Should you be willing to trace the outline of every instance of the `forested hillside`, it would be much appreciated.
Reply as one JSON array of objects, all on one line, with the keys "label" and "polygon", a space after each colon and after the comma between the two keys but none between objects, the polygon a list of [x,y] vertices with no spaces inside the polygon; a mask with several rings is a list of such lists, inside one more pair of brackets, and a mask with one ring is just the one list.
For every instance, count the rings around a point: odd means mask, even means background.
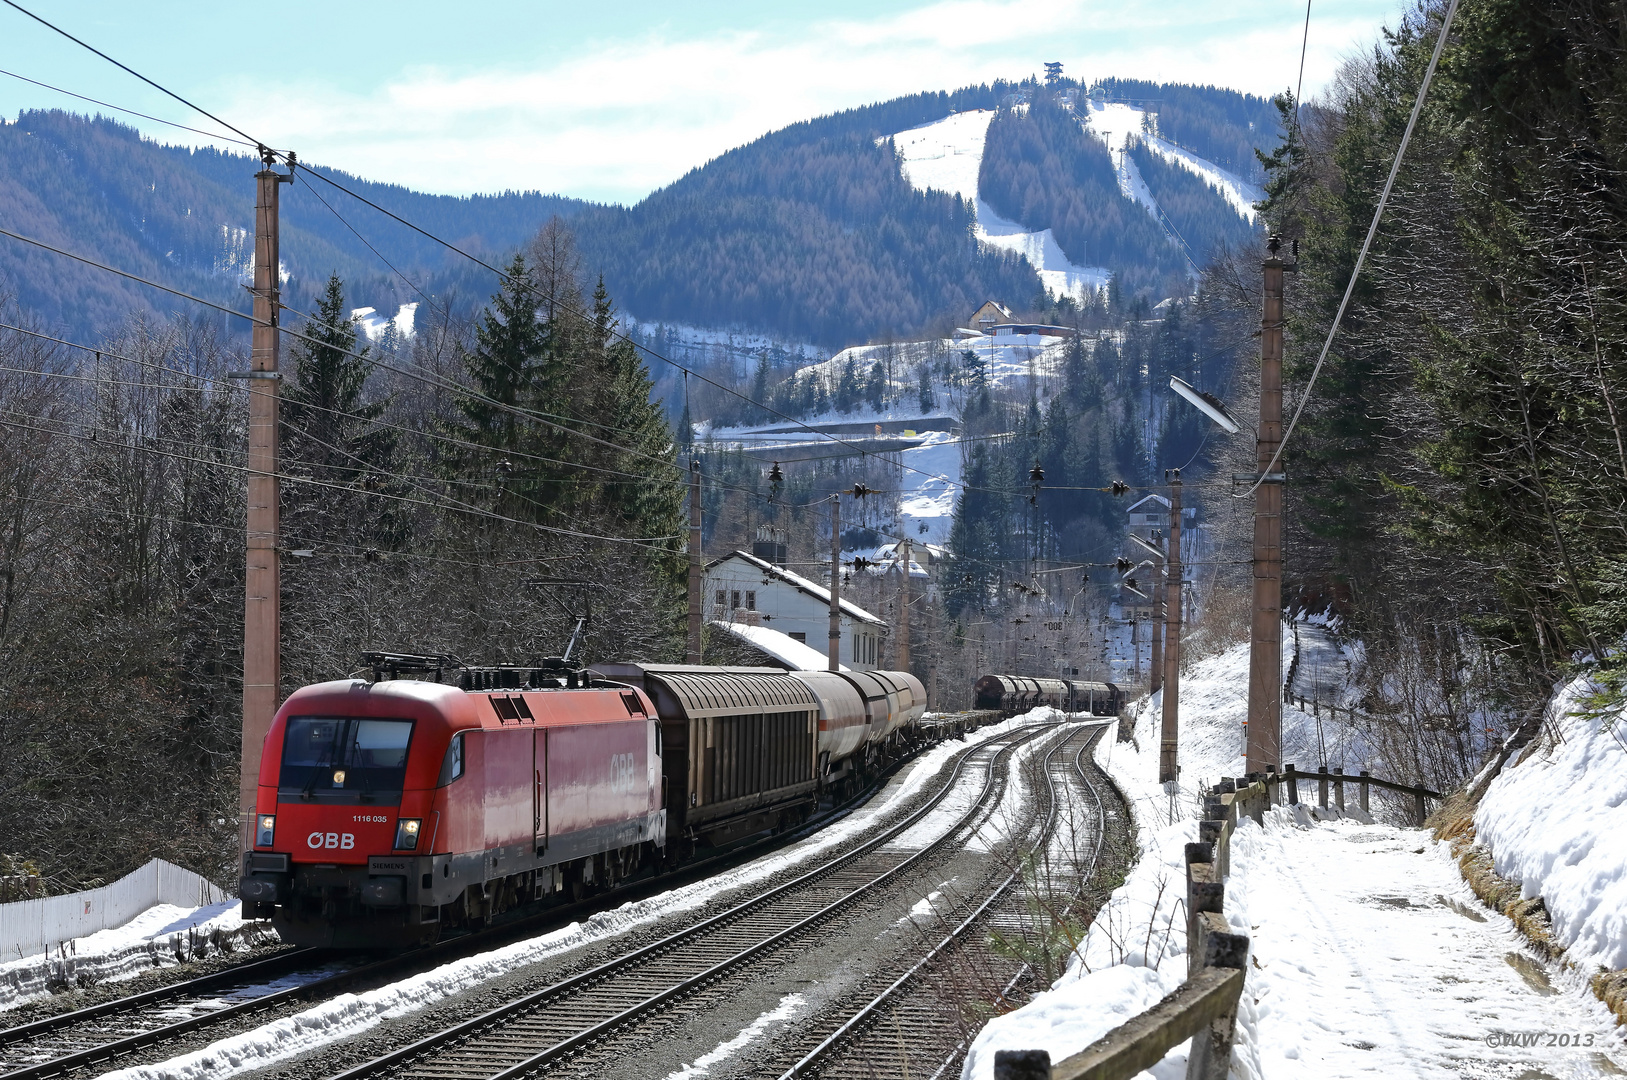
[{"label": "forested hillside", "polygon": [[[241,282],[252,264],[253,201],[258,160],[243,154],[161,145],[114,121],[80,117],[58,111],[34,111],[0,124],[0,217],[8,228],[230,307],[245,308]],[[306,311],[332,273],[348,279],[358,304],[386,308],[419,299],[334,213],[335,209],[362,231],[427,293],[466,295],[473,304],[491,287],[490,274],[469,275],[466,263],[416,233],[391,224],[350,197],[304,178],[282,188],[282,260],[289,277],[284,302]],[[134,283],[10,240],[0,240],[0,292],[9,291],[20,306],[45,323],[85,337],[112,328],[132,310],[160,314],[190,306]],[[530,238],[551,215],[571,215],[586,205],[577,200],[525,192],[463,198],[428,195],[335,173],[347,187],[477,252],[500,260]],[[228,334],[243,330],[218,319]]]},{"label": "forested hillside", "polygon": [[1200,270],[1221,252],[1250,244],[1256,239],[1256,227],[1237,212],[1218,190],[1188,169],[1171,163],[1138,140],[1131,143],[1127,152],[1157,203],[1165,222],[1183,248],[1194,270]]},{"label": "forested hillside", "polygon": [[[1627,545],[1626,367],[1619,360],[1627,335],[1624,199],[1627,145],[1621,124],[1625,27],[1616,7],[1585,0],[1501,1],[1463,6],[1355,296],[1287,454],[1288,574],[1311,594],[1345,582],[1370,662],[1374,709],[1399,692],[1409,699],[1407,751],[1423,760],[1462,743],[1478,709],[1496,709],[1535,726],[1556,680],[1576,665],[1599,666],[1612,692],[1596,703],[1604,722],[1619,707]],[[1288,391],[1301,393],[1348,280],[1439,30],[1442,3],[1408,20],[1384,47],[1346,67],[1328,100],[1305,110],[1305,129],[1270,159],[1268,219],[1284,236],[1301,240],[1300,272],[1290,282]]]},{"label": "forested hillside", "polygon": [[890,144],[865,131],[797,141],[774,138],[737,150],[629,209],[593,211],[576,222],[587,255],[641,317],[713,325],[766,325],[794,339],[839,346],[860,343],[882,334],[911,334],[970,310],[989,296],[1033,296],[1041,287],[1032,267],[1014,255],[981,247],[972,236],[974,208],[947,194],[915,191],[904,178]]},{"label": "forested hillside", "polygon": [[[834,348],[947,323],[990,296],[1026,304],[1040,289],[1031,266],[971,241],[972,209],[941,193],[913,190],[884,137],[964,110],[985,109],[1040,90],[1031,82],[919,94],[794,124],[721,156],[629,208],[599,206],[533,192],[452,198],[332,174],[366,197],[493,262],[504,259],[555,214],[568,218],[588,261],[641,320],[754,330]],[[116,122],[35,111],[0,125],[0,209],[11,228],[224,304],[241,304],[240,277],[248,268],[255,160],[240,154],[161,145]],[[1007,111],[991,131],[985,163],[991,205],[1024,224],[1045,219],[1074,259],[1121,270],[1121,288],[1184,293],[1188,264],[1144,211],[1120,196],[1102,145],[1041,91],[1035,109]],[[346,279],[354,305],[390,310],[433,296],[433,307],[465,318],[494,285],[491,275],[324,184],[303,179],[282,192],[285,302],[307,311],[331,273]],[[8,240],[0,246],[0,279],[28,311],[57,328],[91,338],[133,309],[165,314],[183,302]],[[1226,153],[1224,134],[1245,138],[1226,107],[1232,95],[1207,88],[1164,88],[1186,103],[1171,114],[1204,116],[1209,142]]]}]

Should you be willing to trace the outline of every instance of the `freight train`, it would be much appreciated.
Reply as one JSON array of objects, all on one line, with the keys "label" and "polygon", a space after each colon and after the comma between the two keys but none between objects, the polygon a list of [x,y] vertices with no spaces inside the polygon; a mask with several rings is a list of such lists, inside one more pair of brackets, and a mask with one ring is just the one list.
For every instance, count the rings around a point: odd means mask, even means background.
[{"label": "freight train", "polygon": [[987,674],[980,677],[974,685],[974,708],[997,710],[1008,716],[1018,714],[1040,706],[1049,706],[1068,712],[1082,712],[1097,716],[1117,716],[1129,698],[1124,691],[1113,683]]},{"label": "freight train", "polygon": [[448,927],[478,928],[506,911],[549,896],[578,897],[638,872],[670,869],[703,848],[804,821],[827,795],[840,798],[910,749],[925,705],[925,687],[908,672],[787,672],[769,668],[612,664],[577,671],[557,662],[539,667],[453,667],[443,658],[371,653],[373,676],[322,683],[298,689],[280,707],[262,747],[252,850],[245,854],[240,890],[245,917],[270,919],[281,938],[293,944],[391,947],[433,941]]}]

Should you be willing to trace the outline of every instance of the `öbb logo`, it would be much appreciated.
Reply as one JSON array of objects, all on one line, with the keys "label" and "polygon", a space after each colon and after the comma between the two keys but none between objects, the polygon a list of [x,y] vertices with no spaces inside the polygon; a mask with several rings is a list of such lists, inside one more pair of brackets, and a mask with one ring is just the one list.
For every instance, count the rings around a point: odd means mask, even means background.
[{"label": "\u00f6bb logo", "polygon": [[353,834],[315,831],[309,834],[307,838],[307,846],[313,849],[329,849],[352,850],[355,845],[355,838]]}]

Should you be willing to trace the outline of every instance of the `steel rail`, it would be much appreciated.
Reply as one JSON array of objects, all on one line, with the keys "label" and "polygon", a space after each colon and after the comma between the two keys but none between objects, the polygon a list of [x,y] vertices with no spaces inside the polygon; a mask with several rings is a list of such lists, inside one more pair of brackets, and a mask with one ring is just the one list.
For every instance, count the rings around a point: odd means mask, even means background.
[{"label": "steel rail", "polygon": [[893,878],[938,849],[980,811],[997,779],[994,762],[1020,745],[1054,728],[1048,723],[1031,731],[1018,730],[962,750],[941,789],[919,808],[850,851],[727,910],[645,946],[336,1075],[330,1080],[359,1080],[455,1046],[484,1031],[566,995],[717,930],[829,876],[877,850],[924,819],[948,796],[973,758],[1009,738],[991,758],[979,799],[940,837],[875,878],[815,912],[684,979],[490,1076],[490,1080],[519,1077],[577,1048],[756,957],[760,953],[799,934]]},{"label": "steel rail", "polygon": [[[1081,883],[1094,877],[1106,831],[1105,807],[1098,789],[1090,780],[1082,763],[1085,754],[1092,750],[1099,738],[1082,746],[1074,758],[1074,768],[1085,787],[1096,801],[1098,828],[1089,871],[1081,877]],[[939,1080],[953,1064],[956,1056],[966,1049],[969,1040],[964,1038],[928,1080]],[[1031,965],[1025,962],[1001,990],[1001,998],[1008,998],[1025,975],[1031,971]],[[1071,899],[1062,911],[1064,917],[1072,911]]]},{"label": "steel rail", "polygon": [[238,981],[248,973],[285,966],[292,960],[296,966],[303,963],[315,950],[297,949],[292,951],[240,964],[203,976],[52,1016],[0,1031],[0,1047],[6,1047],[88,1020],[141,1007],[156,1002],[201,991],[212,986]]},{"label": "steel rail", "polygon": [[[367,964],[306,983],[273,992],[104,1043],[1,1074],[0,1080],[42,1080],[114,1058],[146,1046],[164,1042],[197,1029],[305,997],[320,996],[349,984],[393,969],[412,966],[424,959],[424,953],[412,953]],[[453,939],[448,945],[464,945],[469,939]],[[144,1001],[139,1007],[153,1005],[155,1001]],[[157,1003],[172,999],[162,998]]]},{"label": "steel rail", "polygon": [[[780,1076],[780,1080],[794,1080],[823,1059],[852,1035],[919,975],[925,968],[958,942],[1021,877],[1020,871],[1014,871],[991,890],[981,904],[931,950],[883,990],[848,1018],[845,1022]],[[1047,752],[1045,766],[1050,802],[1045,822],[1039,831],[1039,846],[1049,843],[1053,832],[1058,806],[1055,777],[1050,772],[1051,759],[1068,742],[1065,737]],[[1097,725],[1092,736],[1080,750],[1081,755],[1099,738],[1106,724]]]}]

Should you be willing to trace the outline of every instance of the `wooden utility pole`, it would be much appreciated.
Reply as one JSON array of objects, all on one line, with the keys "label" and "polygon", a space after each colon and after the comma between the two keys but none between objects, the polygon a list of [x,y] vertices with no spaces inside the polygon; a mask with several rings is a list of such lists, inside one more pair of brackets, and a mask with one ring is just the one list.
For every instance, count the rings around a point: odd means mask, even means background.
[{"label": "wooden utility pole", "polygon": [[245,598],[240,777],[240,837],[242,850],[251,851],[261,748],[276,713],[280,695],[280,603],[278,450],[280,269],[278,228],[280,184],[293,178],[273,171],[274,156],[262,147],[263,169],[257,173],[251,367],[247,374],[249,393]]},{"label": "wooden utility pole", "polygon": [[701,472],[699,459],[693,459],[690,464],[689,497],[689,557],[687,587],[688,613],[686,663],[698,665],[702,663],[703,585],[701,483]]},{"label": "wooden utility pole", "polygon": [[911,662],[910,649],[910,615],[909,611],[910,541],[904,538],[897,547],[901,554],[898,560],[901,570],[900,593],[900,635],[897,650],[897,662],[900,670],[909,671]]},{"label": "wooden utility pole", "polygon": [[1164,564],[1166,569],[1165,594],[1165,627],[1162,728],[1160,750],[1160,782],[1179,781],[1178,746],[1180,639],[1183,609],[1181,549],[1182,482],[1178,468],[1170,474],[1170,524]]},{"label": "wooden utility pole", "polygon": [[840,667],[840,599],[841,551],[840,496],[840,491],[832,496],[831,525],[832,536],[828,644],[828,671],[838,671]]},{"label": "wooden utility pole", "polygon": [[1282,472],[1266,476],[1280,445],[1282,433],[1283,281],[1285,263],[1280,254],[1280,238],[1273,236],[1268,240],[1268,254],[1263,264],[1263,309],[1261,346],[1260,417],[1257,439],[1256,501],[1254,525],[1252,618],[1246,772],[1253,773],[1281,767],[1281,552]]}]

